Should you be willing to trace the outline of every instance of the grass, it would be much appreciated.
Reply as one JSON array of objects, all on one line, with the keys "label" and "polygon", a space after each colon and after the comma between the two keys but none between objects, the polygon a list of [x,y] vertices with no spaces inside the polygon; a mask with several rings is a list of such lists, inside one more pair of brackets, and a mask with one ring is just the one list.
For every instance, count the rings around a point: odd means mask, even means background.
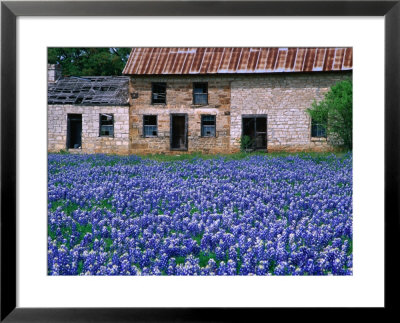
[{"label": "grass", "polygon": [[[221,261],[219,260],[217,260],[216,254],[213,252],[200,252],[198,257],[199,261],[199,266],[203,268],[207,266],[210,259],[214,259],[218,267]],[[176,258],[175,256],[176,265],[185,264],[186,258],[187,257],[181,256],[177,256]],[[224,260],[227,261],[227,259]]]},{"label": "grass", "polygon": [[105,250],[106,252],[110,251],[111,247],[111,246],[113,242],[111,238],[105,238],[104,240],[106,245],[105,246]]},{"label": "grass", "polygon": [[[347,153],[342,150],[337,150],[332,152],[273,152],[258,151],[250,152],[240,152],[229,154],[204,154],[200,152],[195,152],[189,153],[183,152],[179,154],[174,154],[172,155],[159,153],[155,154],[136,154],[141,159],[135,160],[124,160],[123,165],[131,165],[140,163],[140,160],[156,161],[161,162],[187,161],[191,162],[198,159],[209,160],[222,158],[226,160],[240,160],[255,156],[264,156],[270,158],[296,156],[306,159],[313,158],[316,163],[324,162],[326,158],[334,154],[336,157],[341,158]],[[113,154],[103,154],[112,157],[117,157],[105,162],[92,162],[92,167],[101,165],[104,166],[112,166],[121,162],[118,158],[120,156]],[[137,176],[136,174],[132,174],[131,177]],[[63,151],[57,154],[65,154]],[[69,163],[71,166],[73,163]]]},{"label": "grass", "polygon": [[353,252],[353,243],[352,239],[350,240],[349,241],[349,249],[347,253],[348,256],[352,254]]},{"label": "grass", "polygon": [[220,260],[219,262],[216,258],[216,254],[212,252],[207,253],[201,252],[200,251],[199,258],[199,263],[200,267],[206,267],[210,259],[214,259],[216,262],[219,267]]},{"label": "grass", "polygon": [[51,204],[51,211],[54,212],[58,207],[62,207],[62,211],[68,215],[70,216],[71,215],[73,211],[77,210],[79,207],[79,205],[73,202],[68,202],[65,200],[59,200],[55,201],[52,201]]},{"label": "grass", "polygon": [[56,201],[52,201],[51,204],[51,211],[54,212],[58,207],[62,207],[65,203],[65,200],[58,200]]},{"label": "grass", "polygon": [[111,199],[105,199],[101,201],[96,205],[99,208],[111,210],[113,210],[113,207],[111,203]]},{"label": "grass", "polygon": [[201,243],[201,242],[203,235],[202,233],[199,234],[193,237],[193,241],[194,239],[198,244],[200,247]]},{"label": "grass", "polygon": [[239,160],[254,156],[280,157],[297,156],[301,158],[308,158],[310,157],[319,161],[323,161],[327,157],[333,154],[340,158],[344,156],[347,153],[343,151],[325,152],[299,152],[295,153],[287,152],[271,152],[267,153],[263,151],[256,151],[248,153],[244,152],[240,152],[231,154],[204,154],[197,152],[189,153],[185,153],[177,155],[156,154],[144,155],[137,155],[141,158],[145,160],[153,160],[162,162],[175,161],[190,161],[201,158],[205,160],[223,158],[229,160]]},{"label": "grass", "polygon": [[82,273],[83,269],[83,262],[81,259],[78,263],[77,274],[80,275]]},{"label": "grass", "polygon": [[76,223],[77,231],[80,233],[80,237],[82,240],[86,233],[92,233],[92,225],[90,224],[85,225],[81,225],[78,223]]},{"label": "grass", "polygon": [[[179,154],[165,154],[161,153],[151,154],[137,154],[138,157],[145,160],[151,160],[163,162],[174,161],[184,161],[186,160],[191,161],[200,158],[205,160],[223,158],[230,160],[238,160],[253,156],[283,157],[292,156],[298,156],[302,158],[307,158],[312,157],[318,161],[321,157],[321,161],[332,154],[336,155],[338,157],[342,157],[348,152],[341,149],[336,149],[335,151],[327,152],[312,152],[314,151],[306,152],[267,152],[263,151],[245,152],[240,152],[229,154],[204,154],[200,152],[193,152],[189,153],[183,152]],[[106,166],[112,166],[119,162],[118,158],[115,160],[111,160],[106,163]],[[60,151],[61,152],[56,152],[53,154],[68,154],[68,151]],[[129,161],[129,164],[136,164],[140,162],[140,160],[133,161]],[[112,157],[119,157],[115,154],[103,154]],[[93,166],[97,166],[97,164],[93,164]]]},{"label": "grass", "polygon": [[179,256],[175,258],[176,262],[176,265],[183,264],[185,263],[186,257],[180,256]]},{"label": "grass", "polygon": [[275,269],[277,265],[275,260],[272,260],[269,267],[269,272],[270,274],[274,274]]},{"label": "grass", "polygon": [[51,230],[51,226],[49,224],[48,227],[48,235],[52,238],[50,239],[55,240],[56,238],[56,234],[55,232]]}]

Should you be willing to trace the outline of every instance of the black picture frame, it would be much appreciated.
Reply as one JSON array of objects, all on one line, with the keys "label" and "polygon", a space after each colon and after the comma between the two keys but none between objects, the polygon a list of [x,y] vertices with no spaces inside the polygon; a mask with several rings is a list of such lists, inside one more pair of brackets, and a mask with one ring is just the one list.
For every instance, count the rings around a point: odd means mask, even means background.
[{"label": "black picture frame", "polygon": [[[385,16],[385,151],[384,155],[385,165],[384,179],[385,187],[385,308],[364,309],[364,314],[370,318],[385,321],[385,316],[396,311],[399,280],[395,262],[398,257],[398,242],[400,222],[399,216],[400,146],[399,142],[400,104],[400,1],[262,1],[107,1],[95,2],[23,1],[5,1],[1,3],[1,242],[1,321],[8,322],[134,322],[243,321],[248,322],[272,319],[271,312],[285,317],[297,315],[299,311],[309,319],[317,318],[313,308],[302,309],[290,308],[273,309],[267,308],[113,308],[16,308],[17,291],[16,278],[16,162],[16,20],[18,16]],[[337,309],[326,308],[322,318],[326,317],[344,319]],[[342,309],[349,314],[357,309]]]}]

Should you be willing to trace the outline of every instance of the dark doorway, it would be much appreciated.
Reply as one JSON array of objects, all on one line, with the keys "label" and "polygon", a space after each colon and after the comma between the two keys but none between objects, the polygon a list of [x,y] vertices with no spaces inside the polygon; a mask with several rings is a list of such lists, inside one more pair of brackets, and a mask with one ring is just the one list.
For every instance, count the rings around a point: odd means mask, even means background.
[{"label": "dark doorway", "polygon": [[188,148],[187,137],[187,114],[171,114],[171,132],[170,136],[171,136],[170,140],[171,144],[171,150],[187,150]]},{"label": "dark doorway", "polygon": [[73,148],[71,149],[81,148],[82,125],[82,115],[80,114],[68,114],[67,119],[67,149]]},{"label": "dark doorway", "polygon": [[267,115],[249,115],[242,117],[242,136],[249,136],[251,140],[251,148],[256,150],[263,149],[267,148]]}]

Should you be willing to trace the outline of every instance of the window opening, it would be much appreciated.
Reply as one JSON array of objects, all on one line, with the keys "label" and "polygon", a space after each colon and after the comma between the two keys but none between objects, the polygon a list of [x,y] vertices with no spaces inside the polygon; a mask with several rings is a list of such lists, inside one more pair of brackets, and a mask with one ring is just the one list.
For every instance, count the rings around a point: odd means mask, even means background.
[{"label": "window opening", "polygon": [[201,136],[204,137],[215,137],[216,131],[216,116],[214,115],[202,115],[201,118]]},{"label": "window opening", "polygon": [[100,114],[100,132],[99,136],[108,136],[113,137],[114,135],[114,125],[113,114]]},{"label": "window opening", "polygon": [[326,127],[324,124],[315,122],[313,119],[311,122],[311,137],[321,138],[325,138],[327,137],[326,132]]},{"label": "window opening", "polygon": [[144,137],[157,137],[157,116],[155,115],[146,115],[144,116],[143,117],[143,125],[144,129],[143,130]]},{"label": "window opening", "polygon": [[193,83],[193,104],[198,105],[207,105],[208,103],[208,83]]},{"label": "window opening", "polygon": [[152,95],[151,99],[152,99],[151,103],[154,104],[165,104],[166,102],[166,83],[152,83]]}]

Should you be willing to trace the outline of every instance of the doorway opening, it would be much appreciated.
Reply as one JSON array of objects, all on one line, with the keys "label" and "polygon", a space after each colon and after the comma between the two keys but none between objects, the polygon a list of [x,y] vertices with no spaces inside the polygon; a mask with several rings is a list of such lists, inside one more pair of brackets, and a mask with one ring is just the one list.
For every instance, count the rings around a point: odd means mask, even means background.
[{"label": "doorway opening", "polygon": [[81,147],[82,139],[81,141],[82,133],[82,115],[80,114],[68,114],[67,117],[67,149],[74,149],[81,148]]},{"label": "doorway opening", "polygon": [[188,128],[188,124],[187,120],[188,120],[187,114],[171,114],[170,132],[170,144],[171,150],[188,150],[188,142],[187,138]]},{"label": "doorway opening", "polygon": [[242,136],[246,136],[250,137],[250,148],[256,150],[267,149],[267,115],[246,115],[242,117]]}]

